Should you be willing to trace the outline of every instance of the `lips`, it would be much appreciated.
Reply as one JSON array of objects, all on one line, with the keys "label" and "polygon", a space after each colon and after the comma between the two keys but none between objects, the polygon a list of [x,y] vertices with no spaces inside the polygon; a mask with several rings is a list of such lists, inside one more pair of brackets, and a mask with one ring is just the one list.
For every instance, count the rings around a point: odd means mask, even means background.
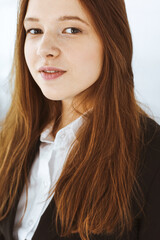
[{"label": "lips", "polygon": [[42,67],[39,69],[39,73],[40,72],[43,79],[46,80],[52,80],[59,77],[65,73],[66,71],[59,68],[51,67]]},{"label": "lips", "polygon": [[41,67],[39,70],[39,72],[54,72],[52,71],[61,72],[66,72],[66,71],[59,68],[51,67]]}]

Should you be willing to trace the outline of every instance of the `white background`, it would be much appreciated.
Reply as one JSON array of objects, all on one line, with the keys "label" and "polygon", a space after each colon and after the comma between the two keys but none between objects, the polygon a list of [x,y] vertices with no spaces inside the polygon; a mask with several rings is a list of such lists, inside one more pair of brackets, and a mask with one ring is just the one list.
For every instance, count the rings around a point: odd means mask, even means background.
[{"label": "white background", "polygon": [[[160,123],[160,45],[160,13],[159,15],[160,8],[160,0],[126,0],[126,6],[133,39],[134,52],[133,61],[133,65],[135,88],[135,92],[137,100],[143,104],[142,106],[149,114],[153,114],[156,120],[156,121]],[[8,109],[9,104],[10,100],[10,95],[8,83],[8,75],[10,71],[13,54],[14,45],[16,28],[16,18],[17,0],[0,0],[0,71],[0,119],[3,119]]]}]

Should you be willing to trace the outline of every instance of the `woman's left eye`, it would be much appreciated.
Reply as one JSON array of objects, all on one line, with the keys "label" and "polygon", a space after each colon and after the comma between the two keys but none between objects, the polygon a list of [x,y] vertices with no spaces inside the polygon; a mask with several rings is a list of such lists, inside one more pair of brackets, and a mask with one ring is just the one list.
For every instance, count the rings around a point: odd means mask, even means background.
[{"label": "woman's left eye", "polygon": [[81,30],[73,27],[68,27],[70,28],[66,28],[65,31],[67,31],[67,33],[75,34],[83,32]]}]

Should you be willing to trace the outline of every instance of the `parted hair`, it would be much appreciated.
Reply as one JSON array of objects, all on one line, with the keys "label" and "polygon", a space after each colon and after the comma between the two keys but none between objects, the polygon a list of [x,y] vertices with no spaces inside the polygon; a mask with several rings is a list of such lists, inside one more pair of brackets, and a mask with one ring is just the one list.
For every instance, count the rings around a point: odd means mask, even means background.
[{"label": "parted hair", "polygon": [[[90,235],[104,233],[111,234],[116,232],[119,236],[132,229],[134,218],[132,206],[134,201],[142,210],[143,202],[139,200],[143,198],[143,194],[137,179],[141,160],[140,155],[141,143],[143,138],[142,123],[145,119],[146,114],[139,105],[135,97],[132,67],[132,40],[126,12],[124,0],[78,0],[91,16],[95,29],[103,42],[104,53],[103,66],[99,77],[95,83],[84,92],[83,105],[92,96],[94,100],[93,109],[84,116],[85,120],[76,133],[76,141],[73,142],[59,178],[50,191],[50,196],[54,195],[54,199],[56,206],[56,220],[57,231],[62,236],[68,236],[72,233],[78,232],[82,240],[88,240]],[[4,219],[11,209],[18,193],[19,187],[26,183],[26,195],[28,190],[28,174],[40,144],[40,135],[47,124],[53,122],[53,136],[58,127],[62,111],[62,101],[53,101],[45,98],[29,71],[24,58],[24,45],[26,36],[23,23],[29,0],[21,0],[19,4],[17,26],[17,31],[11,77],[13,83],[12,102],[5,119],[1,125],[0,140],[0,220]],[[60,229],[58,229],[58,221],[60,221]],[[73,102],[73,108],[76,101],[76,97]],[[79,112],[75,107],[75,111]]]}]

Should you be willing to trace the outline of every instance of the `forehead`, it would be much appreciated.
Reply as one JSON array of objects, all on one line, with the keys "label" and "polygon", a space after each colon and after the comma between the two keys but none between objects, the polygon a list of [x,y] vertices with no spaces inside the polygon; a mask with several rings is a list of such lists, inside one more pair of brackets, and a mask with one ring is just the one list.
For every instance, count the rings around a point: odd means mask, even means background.
[{"label": "forehead", "polygon": [[93,22],[92,21],[90,16],[86,9],[83,8],[79,1],[80,0],[29,0],[28,6],[26,14],[26,17],[32,17],[39,18],[42,20],[49,21],[53,21],[55,18],[55,20],[64,15],[75,15],[81,18],[89,23]]}]

